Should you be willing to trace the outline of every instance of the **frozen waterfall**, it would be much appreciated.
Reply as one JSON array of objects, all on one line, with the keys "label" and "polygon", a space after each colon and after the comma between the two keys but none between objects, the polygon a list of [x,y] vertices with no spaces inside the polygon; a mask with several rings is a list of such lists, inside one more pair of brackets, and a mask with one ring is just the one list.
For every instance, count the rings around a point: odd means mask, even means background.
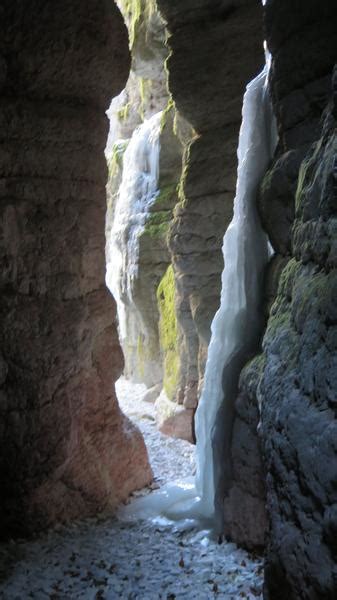
[{"label": "frozen waterfall", "polygon": [[124,510],[124,515],[150,517],[160,514],[172,519],[184,519],[211,522],[216,531],[221,531],[222,500],[225,487],[225,477],[231,475],[226,460],[229,450],[233,408],[240,371],[251,354],[257,348],[261,331],[261,293],[263,276],[269,253],[268,239],[261,226],[256,206],[257,190],[276,146],[276,130],[268,90],[268,65],[247,87],[244,98],[238,150],[238,175],[233,219],[224,236],[223,249],[225,266],[222,276],[222,287],[220,307],[212,322],[212,334],[208,354],[203,391],[196,414],[196,428],[197,444],[196,448],[197,470],[195,482],[178,482],[132,504]]},{"label": "frozen waterfall", "polygon": [[208,351],[204,387],[196,415],[197,459],[196,492],[201,499],[202,513],[208,518],[220,511],[226,478],[230,476],[230,465],[225,463],[230,451],[230,434],[232,425],[233,411],[240,371],[258,345],[262,325],[261,318],[261,293],[264,271],[269,258],[268,239],[261,226],[256,204],[258,188],[275,148],[277,139],[275,124],[268,91],[268,64],[261,73],[248,85],[244,98],[238,149],[238,174],[233,218],[224,236],[223,251],[225,266],[223,271],[220,307],[213,320],[211,328],[212,334]]},{"label": "frozen waterfall", "polygon": [[138,273],[139,243],[139,238],[144,229],[151,205],[155,200],[158,193],[159,160],[160,148],[160,125],[162,112],[159,112],[146,121],[135,130],[124,154],[122,178],[114,211],[114,218],[110,236],[107,242],[106,252],[107,260],[106,283],[116,300],[119,320],[119,331],[122,347],[127,338],[137,340],[137,331],[141,323],[141,316],[137,312],[133,302],[133,286]]}]

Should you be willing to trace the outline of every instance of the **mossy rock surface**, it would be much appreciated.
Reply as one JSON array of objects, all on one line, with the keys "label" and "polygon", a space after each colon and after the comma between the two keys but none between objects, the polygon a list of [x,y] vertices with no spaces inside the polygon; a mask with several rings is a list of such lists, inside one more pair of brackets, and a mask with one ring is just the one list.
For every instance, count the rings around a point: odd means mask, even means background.
[{"label": "mossy rock surface", "polygon": [[163,386],[168,398],[171,400],[174,398],[178,383],[179,373],[178,327],[175,304],[175,279],[172,265],[170,265],[160,283],[157,290],[157,297],[160,316],[159,327],[159,332],[160,344],[164,358],[164,375]]},{"label": "mossy rock surface", "polygon": [[108,161],[108,165],[109,179],[116,177],[119,171],[122,167],[123,161],[123,157],[129,142],[129,139],[118,139],[113,145],[112,149],[112,153]]}]

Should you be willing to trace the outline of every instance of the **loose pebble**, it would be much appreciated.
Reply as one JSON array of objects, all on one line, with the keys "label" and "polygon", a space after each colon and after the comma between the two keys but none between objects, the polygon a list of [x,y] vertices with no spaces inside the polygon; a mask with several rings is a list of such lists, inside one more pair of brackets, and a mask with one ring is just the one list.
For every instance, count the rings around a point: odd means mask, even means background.
[{"label": "loose pebble", "polygon": [[[0,598],[4,600],[23,600],[30,598],[37,600],[113,600],[119,598],[127,600],[209,600],[214,598],[227,600],[243,598],[250,600],[262,599],[263,569],[262,560],[253,558],[233,544],[224,543],[220,544],[206,537],[202,532],[190,530],[185,532],[171,526],[160,527],[151,522],[124,523],[114,518],[101,516],[63,526],[57,526],[35,541],[17,541],[0,547]],[[157,486],[194,473],[194,447],[187,442],[166,437],[158,432],[154,423],[155,415],[154,404],[142,401],[146,391],[145,386],[132,384],[122,378],[117,384],[117,393],[122,409],[140,428],[145,438]],[[143,495],[151,490],[142,490]]]}]

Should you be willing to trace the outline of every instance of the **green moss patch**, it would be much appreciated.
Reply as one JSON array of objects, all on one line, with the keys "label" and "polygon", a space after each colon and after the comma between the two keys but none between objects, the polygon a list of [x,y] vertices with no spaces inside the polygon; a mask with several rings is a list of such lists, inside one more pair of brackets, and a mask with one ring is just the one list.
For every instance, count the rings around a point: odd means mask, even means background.
[{"label": "green moss patch", "polygon": [[140,21],[142,13],[142,0],[123,0],[121,7],[122,12],[125,20],[127,24],[129,33],[129,44],[130,48],[132,47],[136,36],[136,31]]},{"label": "green moss patch", "polygon": [[123,122],[126,121],[129,115],[131,106],[130,102],[128,102],[120,108],[117,112],[117,116],[119,120]]},{"label": "green moss patch", "polygon": [[164,359],[164,372],[163,387],[169,399],[173,400],[177,389],[179,373],[178,331],[178,327],[175,306],[175,282],[173,268],[170,264],[157,289],[157,298],[160,317],[159,326],[159,337]]},{"label": "green moss patch", "polygon": [[123,156],[127,147],[129,140],[123,140],[121,139],[116,141],[113,145],[112,152],[111,156],[108,161],[108,165],[109,179],[115,177],[122,166]]},{"label": "green moss patch", "polygon": [[172,210],[175,204],[176,198],[176,183],[165,186],[161,189],[154,203],[151,207],[151,211],[147,219],[142,235],[149,235],[151,238],[166,237],[169,231],[172,220]]},{"label": "green moss patch", "polygon": [[157,211],[161,211],[165,209],[170,209],[170,213],[176,202],[177,190],[176,182],[162,187],[151,209],[152,212]]},{"label": "green moss patch", "polygon": [[174,116],[175,110],[175,104],[171,95],[166,106],[162,113],[160,125],[160,132],[162,133],[166,125],[171,111],[173,111],[172,112]]}]

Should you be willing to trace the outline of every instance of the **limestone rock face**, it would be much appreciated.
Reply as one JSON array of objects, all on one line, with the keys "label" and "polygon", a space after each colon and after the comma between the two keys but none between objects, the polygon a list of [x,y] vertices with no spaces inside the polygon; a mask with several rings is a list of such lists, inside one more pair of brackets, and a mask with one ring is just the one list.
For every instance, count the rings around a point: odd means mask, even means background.
[{"label": "limestone rock face", "polygon": [[143,120],[166,108],[169,95],[167,87],[167,74],[163,64],[168,54],[168,50],[165,44],[166,33],[165,24],[157,8],[155,0],[116,0],[121,11],[128,29],[129,41],[132,62],[129,77],[125,88],[118,98],[114,99],[111,108],[116,105],[118,117],[114,134],[114,138],[130,138],[136,126],[140,124]]},{"label": "limestone rock face", "polygon": [[1,6],[0,42],[1,204],[0,254],[2,263],[0,305],[1,322],[0,463],[1,496],[0,507],[1,534],[24,532],[51,524],[54,520],[86,515],[104,508],[112,508],[133,489],[143,486],[151,479],[146,450],[140,434],[119,411],[113,384],[123,369],[123,359],[115,327],[115,305],[104,284],[104,230],[106,165],[103,152],[108,130],[105,111],[113,94],[117,94],[125,84],[130,64],[126,30],[119,12],[112,2],[71,0],[58,6],[48,0],[21,1],[5,0]]},{"label": "limestone rock face", "polygon": [[193,421],[194,411],[178,404],[170,400],[163,391],[155,403],[156,409],[156,419],[158,428],[163,434],[188,441],[191,443],[195,442],[194,438]]},{"label": "limestone rock face", "polygon": [[169,74],[169,87],[178,110],[194,129],[194,137],[185,149],[179,199],[169,241],[176,281],[177,295],[177,314],[182,333],[180,360],[181,368],[180,383],[176,398],[189,409],[197,406],[210,336],[210,325],[219,303],[220,289],[220,277],[223,267],[221,248],[224,231],[231,220],[236,178],[236,152],[241,115],[242,99],[245,85],[258,71],[263,62],[261,39],[261,4],[255,1],[228,3],[217,1],[181,2],[169,0],[158,0],[158,5],[166,21],[170,36],[168,42],[172,52],[167,63]]}]

